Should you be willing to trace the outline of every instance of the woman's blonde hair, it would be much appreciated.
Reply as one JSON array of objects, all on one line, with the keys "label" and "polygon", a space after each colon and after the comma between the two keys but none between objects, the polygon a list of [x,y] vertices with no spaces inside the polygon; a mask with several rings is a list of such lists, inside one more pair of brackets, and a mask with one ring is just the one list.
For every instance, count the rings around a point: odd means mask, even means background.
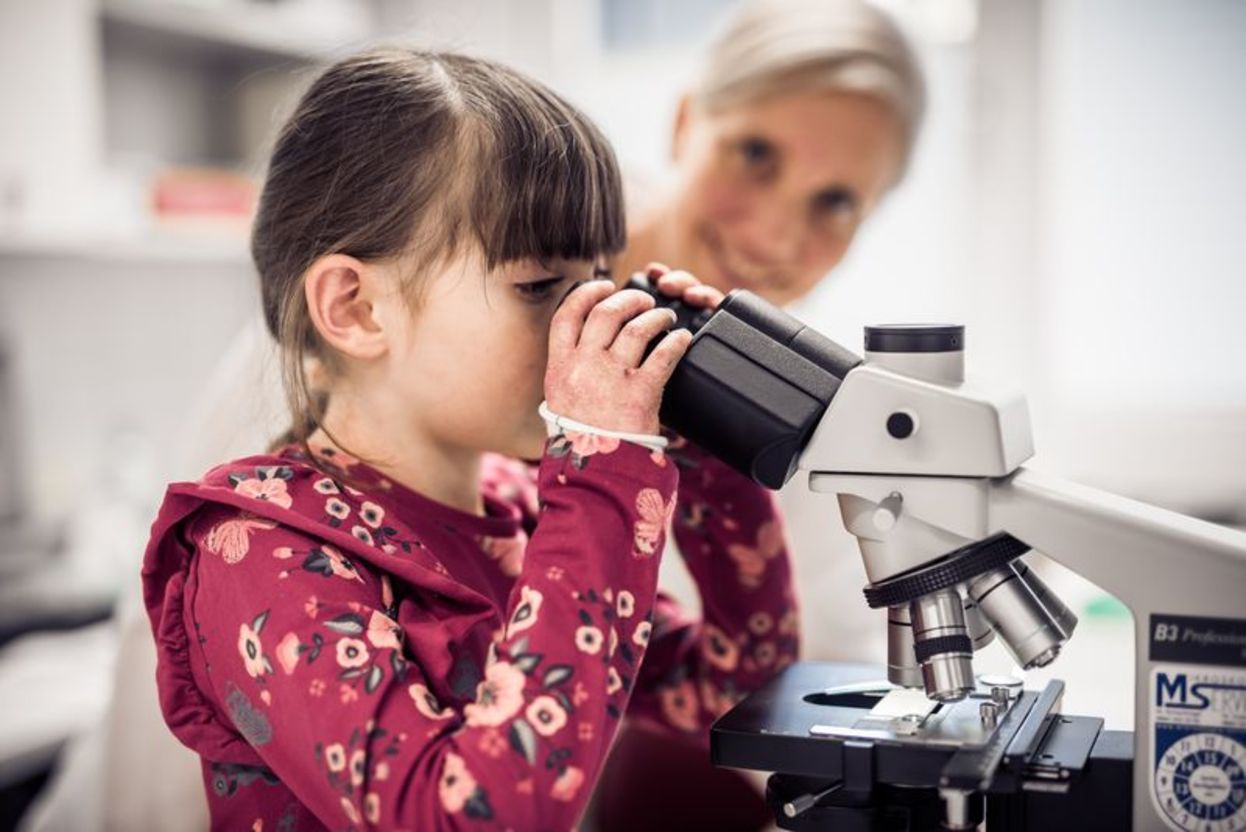
[{"label": "woman's blonde hair", "polygon": [[889,106],[901,123],[904,133],[904,160],[906,164],[916,139],[925,106],[925,86],[922,72],[911,44],[889,14],[863,0],[746,0],[730,15],[712,40],[693,99],[711,113],[796,92],[820,91],[857,93],[873,97]]}]

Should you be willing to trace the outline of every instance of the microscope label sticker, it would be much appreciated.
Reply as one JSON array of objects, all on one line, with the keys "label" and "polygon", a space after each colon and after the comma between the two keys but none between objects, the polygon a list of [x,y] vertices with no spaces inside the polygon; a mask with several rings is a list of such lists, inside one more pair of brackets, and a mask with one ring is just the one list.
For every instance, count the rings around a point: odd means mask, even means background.
[{"label": "microscope label sticker", "polygon": [[1161,664],[1152,666],[1149,715],[1155,753],[1151,791],[1153,800],[1169,828],[1182,832],[1238,832],[1246,829],[1246,669],[1198,664]]},{"label": "microscope label sticker", "polygon": [[1246,620],[1163,614],[1150,616],[1149,657],[1151,661],[1159,661],[1228,666],[1246,667]]}]

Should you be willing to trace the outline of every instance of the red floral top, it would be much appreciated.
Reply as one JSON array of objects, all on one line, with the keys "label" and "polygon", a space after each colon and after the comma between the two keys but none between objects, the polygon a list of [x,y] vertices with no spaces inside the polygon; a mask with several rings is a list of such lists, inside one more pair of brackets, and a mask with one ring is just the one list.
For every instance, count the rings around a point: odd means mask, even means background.
[{"label": "red floral top", "polygon": [[[175,736],[201,756],[214,829],[569,829],[577,823],[623,713],[702,739],[711,720],[796,657],[797,633],[789,565],[771,493],[686,445],[665,454],[615,440],[569,435],[551,441],[538,469],[490,457],[483,483],[486,517],[468,514],[431,501],[332,449],[317,449],[314,462],[295,447],[218,466],[198,482],[171,484],[155,524],[143,567],[145,601],[157,640],[160,705]],[[672,515],[675,538],[703,597],[704,621],[691,620],[656,590],[659,556]]]}]

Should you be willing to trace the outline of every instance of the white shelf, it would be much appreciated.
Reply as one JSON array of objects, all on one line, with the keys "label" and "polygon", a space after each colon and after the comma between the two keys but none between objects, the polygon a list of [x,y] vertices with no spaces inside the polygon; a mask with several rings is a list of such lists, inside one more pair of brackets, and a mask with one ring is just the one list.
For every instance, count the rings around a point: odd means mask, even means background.
[{"label": "white shelf", "polygon": [[139,235],[124,235],[80,233],[0,234],[0,261],[16,258],[37,258],[99,261],[193,263],[246,267],[250,266],[248,242],[244,234],[151,232]]},{"label": "white shelf", "polygon": [[101,0],[100,14],[103,21],[137,37],[155,39],[174,49],[204,52],[210,54],[240,54],[265,62],[293,60],[303,62],[324,62],[335,56],[345,42],[366,40],[369,33],[369,20],[362,14],[342,15],[340,3],[324,7],[324,23],[309,15],[306,2],[268,5],[240,0],[211,3],[177,2],[173,0]]}]

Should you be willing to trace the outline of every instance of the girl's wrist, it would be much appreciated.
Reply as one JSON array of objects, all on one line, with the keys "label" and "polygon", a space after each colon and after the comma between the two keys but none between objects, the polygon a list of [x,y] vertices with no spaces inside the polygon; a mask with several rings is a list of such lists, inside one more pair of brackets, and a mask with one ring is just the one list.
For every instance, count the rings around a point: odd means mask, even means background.
[{"label": "girl's wrist", "polygon": [[635,433],[601,428],[574,420],[552,411],[546,402],[542,401],[538,409],[538,413],[546,423],[547,435],[551,438],[570,433],[592,435],[613,438],[634,443],[655,451],[665,451],[670,441],[665,437],[657,434]]}]

